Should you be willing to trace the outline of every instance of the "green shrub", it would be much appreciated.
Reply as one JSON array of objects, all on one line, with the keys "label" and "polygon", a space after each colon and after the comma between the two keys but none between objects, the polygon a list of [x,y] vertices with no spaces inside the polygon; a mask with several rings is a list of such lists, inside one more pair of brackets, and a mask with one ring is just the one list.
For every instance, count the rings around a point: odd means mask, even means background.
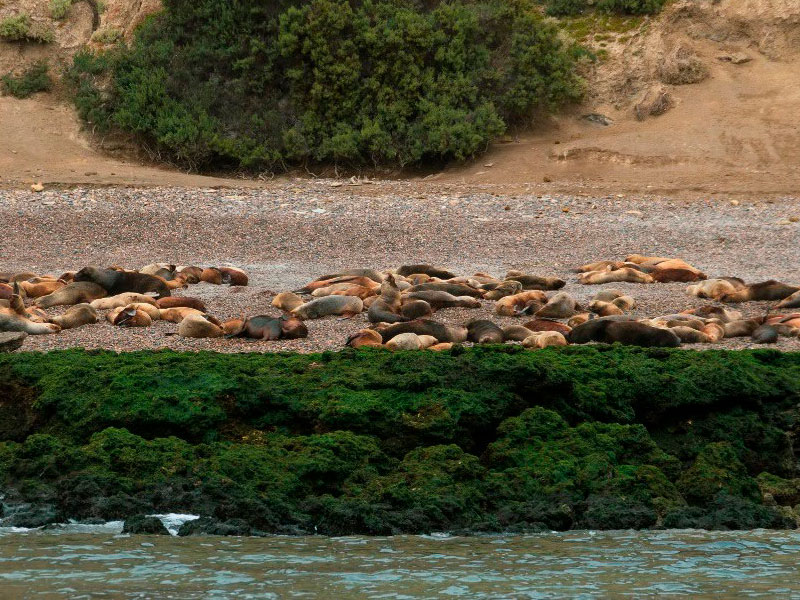
[{"label": "green shrub", "polygon": [[568,16],[577,15],[589,9],[587,0],[548,0],[546,7],[546,14],[554,16]]},{"label": "green shrub", "polygon": [[119,42],[122,38],[123,33],[121,29],[113,27],[107,27],[107,28],[96,30],[90,39],[94,42],[110,45]]},{"label": "green shrub", "polygon": [[43,61],[35,64],[26,70],[19,76],[15,76],[11,73],[4,76],[0,77],[0,85],[4,94],[12,95],[18,98],[27,98],[32,95],[39,92],[49,91],[52,86],[52,81],[48,72],[48,64]]},{"label": "green shrub", "polygon": [[42,43],[51,43],[54,39],[54,35],[52,31],[40,25],[32,23],[30,17],[24,13],[3,19],[0,23],[0,37],[8,41],[30,41]]},{"label": "green shrub", "polygon": [[579,97],[581,90],[571,54],[558,37],[557,29],[534,15],[527,3],[492,0],[461,3],[335,0],[221,3],[211,0],[167,0],[164,11],[141,26],[132,47],[116,56],[109,66],[110,80],[87,75],[76,62],[72,78],[99,88],[97,93],[80,92],[82,114],[94,110],[86,104],[94,98],[109,108],[111,125],[134,133],[175,160],[192,167],[279,168],[286,163],[329,162],[350,165],[402,165],[467,158],[484,150],[509,124],[530,121],[538,110],[550,110]]},{"label": "green shrub", "polygon": [[638,15],[647,14],[656,14],[661,10],[666,0],[599,0],[597,4],[598,9],[605,12],[614,13]]},{"label": "green shrub", "polygon": [[51,16],[54,20],[60,20],[65,19],[74,0],[50,0],[49,8]]}]

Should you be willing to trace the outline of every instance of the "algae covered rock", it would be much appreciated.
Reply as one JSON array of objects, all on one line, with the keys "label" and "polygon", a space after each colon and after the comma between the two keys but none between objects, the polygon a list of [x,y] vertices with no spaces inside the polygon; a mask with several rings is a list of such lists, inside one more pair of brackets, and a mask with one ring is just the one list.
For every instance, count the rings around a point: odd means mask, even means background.
[{"label": "algae covered rock", "polygon": [[125,520],[123,527],[123,533],[136,534],[159,535],[170,535],[167,529],[159,518],[154,516],[135,515]]}]

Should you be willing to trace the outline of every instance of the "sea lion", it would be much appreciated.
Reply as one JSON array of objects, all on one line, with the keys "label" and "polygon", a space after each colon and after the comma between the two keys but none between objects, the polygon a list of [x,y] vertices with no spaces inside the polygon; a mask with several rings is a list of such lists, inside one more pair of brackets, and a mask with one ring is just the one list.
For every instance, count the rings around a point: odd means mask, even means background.
[{"label": "sea lion", "polygon": [[559,292],[549,299],[545,306],[536,312],[535,316],[542,318],[567,318],[572,316],[580,310],[576,300],[570,295],[564,292]]},{"label": "sea lion", "polygon": [[126,327],[130,328],[135,327],[146,327],[152,325],[152,320],[148,314],[142,310],[132,307],[124,307],[126,308],[121,308],[112,321],[113,326]]},{"label": "sea lion", "polygon": [[565,346],[569,344],[566,338],[562,333],[554,331],[545,331],[534,333],[523,341],[522,345],[527,348],[534,348],[541,349],[553,346]]},{"label": "sea lion", "polygon": [[30,335],[37,335],[58,333],[60,329],[59,325],[52,323],[35,323],[15,313],[0,311],[0,332],[24,332]]},{"label": "sea lion", "polygon": [[421,345],[421,349],[426,349],[437,344],[438,344],[438,340],[434,337],[430,335],[418,335]]},{"label": "sea lion", "polygon": [[703,326],[701,331],[707,335],[708,335],[712,342],[717,342],[725,337],[725,331],[722,324],[717,323],[708,323]]},{"label": "sea lion", "polygon": [[627,295],[623,295],[616,298],[610,302],[619,308],[624,311],[632,310],[636,307],[636,303],[633,297]]},{"label": "sea lion", "polygon": [[259,340],[272,341],[282,339],[295,339],[307,337],[308,333],[306,325],[298,318],[284,315],[278,318],[261,315],[247,318],[238,330],[227,335],[228,338],[241,337]]},{"label": "sea lion", "polygon": [[631,254],[625,257],[625,262],[632,263],[644,266],[656,266],[667,261],[675,260],[667,257],[649,256],[645,256],[638,254]]},{"label": "sea lion", "polygon": [[582,265],[572,270],[576,273],[585,273],[597,271],[603,271],[611,269],[614,270],[622,268],[625,266],[624,261],[606,260],[602,260]]},{"label": "sea lion", "polygon": [[515,316],[523,313],[524,309],[538,305],[533,312],[540,310],[547,301],[547,295],[542,291],[534,290],[530,290],[501,298],[495,303],[494,312],[501,316]]},{"label": "sea lion", "polygon": [[330,295],[335,295],[354,296],[359,297],[362,301],[370,297],[376,296],[376,292],[374,290],[367,288],[363,286],[352,286],[343,290],[335,291]]},{"label": "sea lion", "polygon": [[72,282],[50,294],[36,299],[35,304],[41,308],[49,308],[60,305],[73,305],[83,303],[89,303],[95,300],[107,296],[107,290],[99,284],[88,281],[82,281],[78,282]]},{"label": "sea lion", "polygon": [[199,267],[195,266],[183,266],[176,269],[178,275],[179,275],[189,284],[196,284],[200,282],[203,271],[203,269]]},{"label": "sea lion", "polygon": [[596,342],[611,343],[618,342],[629,345],[664,347],[676,347],[680,345],[680,338],[672,331],[629,320],[615,320],[613,316],[591,320],[572,329],[567,338],[569,343],[582,344],[594,341]]},{"label": "sea lion", "polygon": [[315,289],[311,293],[311,297],[322,297],[330,295],[337,292],[348,290],[354,287],[358,287],[364,289],[368,289],[361,286],[355,286],[350,282],[341,282],[339,283],[335,283],[328,286]]},{"label": "sea lion", "polygon": [[207,267],[202,270],[200,277],[200,281],[212,284],[213,285],[221,285],[223,282],[223,275],[221,270],[215,267]]},{"label": "sea lion", "polygon": [[226,321],[222,323],[222,329],[226,335],[230,335],[235,333],[240,330],[244,322],[244,318],[234,318]]},{"label": "sea lion", "polygon": [[690,295],[702,298],[707,298],[717,300],[726,294],[733,293],[745,287],[744,280],[734,277],[723,277],[721,278],[713,278],[688,286],[686,291]]},{"label": "sea lion", "polygon": [[785,298],[778,304],[776,308],[800,308],[800,291],[798,291],[793,293]]},{"label": "sea lion", "polygon": [[[134,303],[147,303],[156,306],[157,302],[152,296],[131,292],[127,292],[113,296],[101,298],[90,302],[91,307],[97,310],[108,310],[120,307],[124,307]],[[166,300],[172,299],[167,297]]]},{"label": "sea lion", "polygon": [[751,336],[753,333],[760,325],[759,321],[752,319],[740,319],[724,323],[723,326],[726,338],[741,337]]},{"label": "sea lion", "polygon": [[38,277],[37,274],[29,272],[16,272],[8,279],[7,283],[11,284],[29,280]]},{"label": "sea lion", "polygon": [[362,277],[366,277],[379,284],[382,282],[384,277],[374,269],[360,268],[348,269],[337,273],[325,275],[318,278],[314,281],[324,281],[346,276]]},{"label": "sea lion", "polygon": [[595,314],[588,312],[582,312],[584,313],[579,313],[568,319],[567,324],[569,327],[573,328],[590,320],[596,318]]},{"label": "sea lion", "polygon": [[532,290],[553,291],[563,288],[566,282],[561,279],[553,277],[543,277],[534,275],[526,274],[520,271],[511,270],[507,272],[505,280],[510,281],[516,281],[522,284],[522,290]]},{"label": "sea lion", "polygon": [[710,305],[706,305],[695,309],[689,309],[681,312],[682,314],[693,315],[704,318],[716,318],[723,322],[728,322],[742,319],[743,317],[742,312],[722,307]]},{"label": "sea lion", "polygon": [[419,274],[414,274],[406,277],[407,281],[413,286],[419,285],[427,282],[431,280],[431,277],[425,274],[417,273]]},{"label": "sea lion", "polygon": [[222,274],[222,283],[234,286],[247,286],[249,282],[248,275],[243,270],[232,267],[220,267],[219,269]]},{"label": "sea lion", "polygon": [[332,285],[343,283],[348,283],[352,285],[361,285],[373,289],[378,289],[382,286],[369,278],[355,275],[344,275],[335,278],[324,280],[315,280],[296,290],[293,292],[300,294],[309,294],[318,289],[329,287]]},{"label": "sea lion", "polygon": [[5,283],[0,283],[0,300],[6,300],[10,299],[13,294],[14,296],[14,290],[12,286]]},{"label": "sea lion", "polygon": [[51,322],[59,326],[62,330],[76,328],[84,325],[97,323],[98,317],[96,310],[86,303],[75,305],[68,309],[64,315],[52,317]]},{"label": "sea lion", "polygon": [[614,303],[598,300],[593,300],[589,305],[589,310],[601,316],[607,316],[624,314],[623,310]]},{"label": "sea lion", "polygon": [[395,336],[385,344],[386,348],[393,350],[419,350],[423,346],[419,336],[415,333],[408,332],[406,333],[402,333]]},{"label": "sea lion", "polygon": [[483,291],[461,283],[445,282],[429,282],[411,286],[408,291],[410,292],[431,291],[436,291],[445,292],[455,296],[471,296],[477,298],[484,296]]},{"label": "sea lion", "polygon": [[182,337],[191,338],[218,338],[224,336],[224,331],[220,325],[212,320],[210,316],[203,313],[194,313],[189,315],[180,322],[177,333]]},{"label": "sea lion", "polygon": [[533,332],[529,329],[521,325],[510,325],[502,328],[504,341],[516,341],[521,342],[525,339],[531,336]]},{"label": "sea lion", "polygon": [[271,304],[275,307],[286,312],[290,312],[303,304],[304,300],[298,295],[292,292],[281,292],[275,296]]},{"label": "sea lion", "polygon": [[468,333],[467,328],[462,326],[451,326],[427,319],[416,319],[416,320],[388,325],[382,328],[378,329],[384,343],[401,333],[411,332],[420,335],[430,335],[436,338],[440,342],[449,342],[460,343],[466,341]]},{"label": "sea lion", "polygon": [[598,291],[593,297],[593,300],[597,300],[602,301],[611,302],[617,298],[624,296],[624,292],[617,289],[607,289]]},{"label": "sea lion", "polygon": [[401,307],[401,312],[402,316],[408,319],[415,319],[427,317],[432,315],[434,311],[433,310],[429,303],[423,300],[412,299],[404,301]]},{"label": "sea lion", "polygon": [[397,269],[397,274],[403,276],[407,276],[415,274],[426,274],[426,275],[444,280],[452,279],[456,277],[456,275],[446,270],[425,264],[416,264],[414,265],[404,265]]},{"label": "sea lion", "polygon": [[134,309],[142,311],[148,314],[152,321],[161,320],[160,311],[161,309],[149,303],[132,303],[125,308],[130,309]]},{"label": "sea lion", "polygon": [[454,296],[451,294],[443,291],[425,290],[424,291],[410,292],[405,296],[410,299],[422,300],[428,303],[433,310],[437,310],[456,307],[467,308],[480,308],[481,304],[477,299],[470,296]]},{"label": "sea lion", "polygon": [[484,319],[471,320],[467,325],[468,335],[467,340],[479,344],[501,344],[504,340],[504,333],[501,328],[491,321]]},{"label": "sea lion", "polygon": [[669,282],[687,282],[704,280],[708,277],[704,273],[681,259],[670,259],[658,262],[649,273],[655,281],[664,283]]},{"label": "sea lion", "polygon": [[140,273],[151,275],[155,275],[164,272],[171,273],[175,274],[177,268],[175,264],[163,263],[152,263],[145,266],[139,269]]},{"label": "sea lion", "polygon": [[198,298],[193,297],[175,296],[171,296],[158,299],[154,305],[161,309],[183,307],[193,308],[202,312],[206,312],[206,306],[204,302]]},{"label": "sea lion", "polygon": [[571,331],[572,327],[554,320],[537,318],[524,324],[524,327],[533,332],[550,331],[556,331],[566,335]]},{"label": "sea lion", "polygon": [[160,319],[168,322],[179,323],[191,314],[203,314],[203,312],[190,307],[172,307],[174,308],[158,309]]},{"label": "sea lion", "polygon": [[109,296],[120,294],[126,292],[134,292],[143,294],[154,291],[159,297],[171,295],[170,291],[163,279],[150,275],[133,272],[116,271],[111,269],[103,269],[95,267],[84,267],[75,274],[75,282],[93,282],[104,288]]},{"label": "sea lion", "polygon": [[483,298],[490,300],[500,300],[507,297],[521,293],[523,288],[521,282],[513,280],[508,280],[500,283],[484,293]]},{"label": "sea lion", "polygon": [[451,350],[455,344],[451,342],[440,342],[426,348],[427,350],[434,351],[442,351]]},{"label": "sea lion", "polygon": [[363,302],[360,298],[353,296],[325,296],[327,297],[318,298],[304,304],[292,310],[290,313],[302,319],[316,319],[331,315],[352,316],[360,313],[363,308]]},{"label": "sea lion", "polygon": [[594,271],[582,273],[577,277],[580,283],[586,285],[593,285],[616,282],[645,283],[654,283],[654,279],[648,274],[633,268],[624,267],[614,270]]},{"label": "sea lion", "polygon": [[154,276],[162,281],[166,287],[170,290],[183,289],[188,287],[188,284],[183,276],[178,275],[174,279],[168,280],[160,276]]},{"label": "sea lion", "polygon": [[783,300],[800,290],[800,288],[793,286],[774,280],[769,280],[762,282],[748,285],[741,289],[731,293],[724,294],[719,300],[723,302],[767,301]]},{"label": "sea lion", "polygon": [[345,346],[356,348],[361,347],[382,347],[383,345],[381,334],[377,331],[370,329],[362,329],[348,337]]},{"label": "sea lion", "polygon": [[377,300],[373,301],[368,308],[367,315],[368,320],[372,323],[377,323],[381,322],[392,323],[404,321],[409,319],[401,314],[402,301],[403,299],[400,291],[392,274],[388,274],[381,284],[380,289],[380,295]]},{"label": "sea lion", "polygon": [[777,330],[774,326],[765,324],[760,326],[754,330],[751,336],[752,341],[759,344],[772,343],[777,343],[779,335]]},{"label": "sea lion", "polygon": [[19,282],[19,287],[24,291],[26,296],[33,299],[48,295],[65,286],[66,282],[54,279],[50,279],[44,280],[40,278],[35,278],[31,280]]},{"label": "sea lion", "polygon": [[711,337],[703,331],[690,327],[682,325],[677,325],[679,326],[670,327],[669,330],[676,334],[683,343],[710,343],[713,341]]}]

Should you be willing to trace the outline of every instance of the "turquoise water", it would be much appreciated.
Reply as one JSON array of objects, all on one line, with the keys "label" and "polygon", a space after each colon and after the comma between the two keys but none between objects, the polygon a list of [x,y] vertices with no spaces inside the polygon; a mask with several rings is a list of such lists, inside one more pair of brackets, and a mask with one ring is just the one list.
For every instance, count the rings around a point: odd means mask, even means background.
[{"label": "turquoise water", "polygon": [[446,535],[381,537],[279,537],[253,538],[130,536],[120,534],[121,522],[99,526],[68,526],[58,530],[0,530],[0,598],[163,598],[168,599],[357,598],[396,599],[425,598],[699,598],[800,598],[800,533],[781,531],[720,532],[684,531],[657,531],[573,532],[518,536],[451,537]]}]

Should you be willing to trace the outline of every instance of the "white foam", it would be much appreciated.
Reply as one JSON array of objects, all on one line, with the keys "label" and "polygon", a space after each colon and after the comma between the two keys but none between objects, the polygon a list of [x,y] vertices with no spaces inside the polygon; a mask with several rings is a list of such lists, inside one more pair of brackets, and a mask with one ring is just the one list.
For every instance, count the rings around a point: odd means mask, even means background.
[{"label": "white foam", "polygon": [[199,519],[199,515],[172,513],[167,513],[165,514],[152,514],[146,516],[159,518],[169,532],[173,536],[177,536],[178,531],[183,524],[187,522]]}]

